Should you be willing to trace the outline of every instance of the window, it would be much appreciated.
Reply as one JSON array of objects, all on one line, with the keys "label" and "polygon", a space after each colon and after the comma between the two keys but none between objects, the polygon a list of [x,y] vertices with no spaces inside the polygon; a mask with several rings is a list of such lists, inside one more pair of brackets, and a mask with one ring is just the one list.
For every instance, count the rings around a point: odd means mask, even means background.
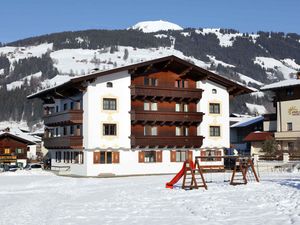
[{"label": "window", "polygon": [[188,133],[189,129],[190,128],[186,127],[182,126],[184,127],[176,127],[176,136],[188,136]]},{"label": "window", "polygon": [[175,111],[178,112],[188,112],[188,104],[184,103],[176,103],[175,107]]},{"label": "window", "polygon": [[55,108],[56,113],[57,112],[59,112],[59,107],[57,105]]},{"label": "window", "polygon": [[111,88],[113,87],[113,83],[111,82],[107,82],[106,85],[106,87]]},{"label": "window", "polygon": [[118,152],[112,153],[114,152],[106,151],[102,151],[98,152],[94,152],[94,164],[106,164],[119,163],[115,159],[113,163],[113,155],[115,155],[115,158],[118,158],[119,156]]},{"label": "window", "polygon": [[117,133],[117,129],[116,131],[117,127],[116,129],[116,124],[103,124],[103,135],[106,136],[115,136]]},{"label": "window", "polygon": [[16,155],[17,154],[22,154],[23,153],[23,149],[17,148],[15,150]]},{"label": "window", "polygon": [[220,114],[220,104],[218,103],[210,103],[209,105],[209,109],[210,113],[215,114]]},{"label": "window", "polygon": [[294,92],[293,89],[289,88],[291,89],[287,89],[286,92],[286,96],[293,96]]},{"label": "window", "polygon": [[74,102],[70,102],[70,109],[73,110],[74,108]]},{"label": "window", "polygon": [[144,128],[144,136],[157,136],[157,127],[153,126],[149,126],[147,124]]},{"label": "window", "polygon": [[154,78],[149,78],[145,77],[144,80],[144,85],[147,86],[157,86],[158,84],[158,79]]},{"label": "window", "polygon": [[117,106],[116,108],[116,99],[108,98],[104,98],[103,101],[103,110],[116,110]]},{"label": "window", "polygon": [[176,152],[176,162],[183,162],[188,159],[188,151],[178,150]]},{"label": "window", "polygon": [[201,151],[201,156],[211,157],[213,158],[204,158],[200,160],[202,161],[221,161],[221,158],[217,158],[214,156],[222,156],[222,152],[217,150],[207,150],[205,151]]},{"label": "window", "polygon": [[67,127],[65,127],[67,126],[63,127],[63,135],[67,135]]},{"label": "window", "polygon": [[175,87],[182,88],[188,88],[188,81],[186,80],[176,80],[175,83]]},{"label": "window", "polygon": [[216,89],[212,89],[212,94],[217,94],[217,90]]},{"label": "window", "polygon": [[11,154],[11,152],[10,148],[5,148],[4,150],[4,154]]},{"label": "window", "polygon": [[219,137],[220,135],[220,126],[210,126],[210,136],[215,137]]},{"label": "window", "polygon": [[292,131],[293,129],[292,123],[290,122],[288,122],[287,125],[287,131]]},{"label": "window", "polygon": [[154,151],[145,151],[144,161],[145,163],[156,162],[156,152]]},{"label": "window", "polygon": [[147,111],[157,111],[157,103],[155,102],[144,102],[144,110]]},{"label": "window", "polygon": [[72,124],[70,127],[70,135],[74,135],[74,126]]},{"label": "window", "polygon": [[64,103],[63,107],[64,111],[67,110],[67,103]]},{"label": "window", "polygon": [[294,142],[288,142],[288,151],[293,151],[295,146],[294,147]]},{"label": "window", "polygon": [[56,162],[61,162],[61,155],[62,157],[61,152],[57,151],[56,151],[55,154],[55,158]]}]

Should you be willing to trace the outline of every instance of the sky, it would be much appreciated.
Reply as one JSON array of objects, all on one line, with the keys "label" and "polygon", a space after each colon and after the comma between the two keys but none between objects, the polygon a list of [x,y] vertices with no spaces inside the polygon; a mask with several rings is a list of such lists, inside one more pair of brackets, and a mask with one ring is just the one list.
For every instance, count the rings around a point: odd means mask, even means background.
[{"label": "sky", "polygon": [[279,31],[287,33],[296,33],[300,34],[300,20],[299,16],[300,4],[300,0],[83,0],[0,0],[1,13],[0,14],[0,42],[9,42],[29,37],[64,31],[73,31],[91,29],[125,29],[141,21],[156,20],[164,20],[175,23],[183,27],[203,28],[207,27],[212,28],[230,28],[238,30],[242,32],[273,31]]}]

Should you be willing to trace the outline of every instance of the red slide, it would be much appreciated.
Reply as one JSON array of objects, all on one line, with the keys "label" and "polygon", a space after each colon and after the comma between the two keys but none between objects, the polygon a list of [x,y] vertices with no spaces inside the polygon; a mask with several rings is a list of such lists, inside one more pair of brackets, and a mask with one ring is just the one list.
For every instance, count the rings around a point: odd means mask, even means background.
[{"label": "red slide", "polygon": [[170,182],[166,183],[166,188],[168,188],[172,189],[174,184],[177,183],[184,174],[186,165],[186,161],[183,165],[182,169],[180,170]]}]

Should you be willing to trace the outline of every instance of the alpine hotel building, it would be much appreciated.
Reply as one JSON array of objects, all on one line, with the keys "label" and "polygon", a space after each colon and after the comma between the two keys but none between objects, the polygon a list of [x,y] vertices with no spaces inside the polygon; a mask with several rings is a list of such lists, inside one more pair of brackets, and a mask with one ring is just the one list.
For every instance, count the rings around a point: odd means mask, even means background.
[{"label": "alpine hotel building", "polygon": [[[174,56],[170,56],[106,71],[101,71],[88,75],[76,77],[61,85],[41,91],[28,97],[43,99],[45,114],[43,119],[46,127],[44,142],[45,147],[51,152],[51,166],[70,166],[70,173],[75,175],[90,176],[124,175],[143,174],[176,173],[182,166],[182,162],[187,159],[202,155],[223,155],[223,148],[228,148],[230,144],[229,131],[229,98],[234,96],[251,92],[251,90],[227,79]],[[222,163],[222,161],[209,161],[202,164],[217,165]]]}]

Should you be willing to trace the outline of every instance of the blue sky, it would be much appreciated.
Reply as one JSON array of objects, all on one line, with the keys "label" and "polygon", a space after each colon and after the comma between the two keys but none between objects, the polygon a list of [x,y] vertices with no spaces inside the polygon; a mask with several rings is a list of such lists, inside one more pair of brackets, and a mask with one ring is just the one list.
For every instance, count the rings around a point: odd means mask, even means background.
[{"label": "blue sky", "polygon": [[55,32],[80,30],[89,29],[124,29],[140,21],[149,20],[166,20],[177,24],[184,27],[214,27],[231,28],[246,32],[255,32],[260,30],[269,31],[279,31],[300,33],[300,19],[299,15],[300,5],[300,0],[187,0],[83,0],[18,0],[1,0],[0,27],[0,42],[8,42],[24,38]]}]

